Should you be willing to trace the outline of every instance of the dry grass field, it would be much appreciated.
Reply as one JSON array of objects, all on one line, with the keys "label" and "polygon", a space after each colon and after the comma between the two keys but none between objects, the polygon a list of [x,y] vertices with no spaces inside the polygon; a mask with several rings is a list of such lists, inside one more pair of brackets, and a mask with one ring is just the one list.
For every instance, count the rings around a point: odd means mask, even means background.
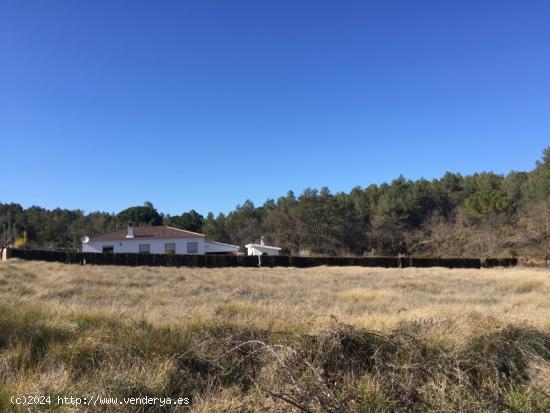
[{"label": "dry grass field", "polygon": [[[385,269],[352,267],[284,268],[237,268],[215,269],[83,266],[13,260],[0,264],[0,411],[125,411],[225,411],[434,412],[541,412],[550,410],[550,270],[530,268],[469,270],[434,268]],[[49,395],[100,395],[118,397],[193,397],[193,407],[104,405],[91,408],[57,405],[17,406],[10,403],[10,396],[24,394]]]}]

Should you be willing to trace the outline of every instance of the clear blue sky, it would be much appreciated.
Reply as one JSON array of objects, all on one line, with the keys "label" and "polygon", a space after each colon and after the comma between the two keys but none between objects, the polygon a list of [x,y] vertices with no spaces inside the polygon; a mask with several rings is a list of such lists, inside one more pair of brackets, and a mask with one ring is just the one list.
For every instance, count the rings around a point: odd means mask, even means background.
[{"label": "clear blue sky", "polygon": [[410,179],[439,177],[448,170],[457,172],[531,170],[550,140],[550,1],[419,1],[143,1],[1,1],[0,6],[0,202],[116,212],[149,199],[161,211],[175,215],[193,208],[202,213],[228,211],[248,198],[259,204],[293,190],[298,194],[305,188],[327,186],[333,191],[348,191],[353,187],[388,181],[402,174]]}]

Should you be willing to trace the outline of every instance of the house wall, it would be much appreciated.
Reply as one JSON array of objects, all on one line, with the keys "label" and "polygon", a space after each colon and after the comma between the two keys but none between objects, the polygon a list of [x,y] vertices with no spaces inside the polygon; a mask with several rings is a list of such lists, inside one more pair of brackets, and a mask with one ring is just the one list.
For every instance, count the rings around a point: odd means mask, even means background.
[{"label": "house wall", "polygon": [[197,242],[198,249],[197,254],[205,254],[205,241],[204,237],[198,237],[196,238],[159,239],[130,239],[111,241],[91,241],[85,244],[82,244],[82,252],[102,253],[103,246],[113,245],[114,249],[114,253],[139,253],[139,244],[150,244],[150,253],[155,254],[165,254],[165,243],[175,243],[176,250],[175,254],[187,254],[187,242]]}]

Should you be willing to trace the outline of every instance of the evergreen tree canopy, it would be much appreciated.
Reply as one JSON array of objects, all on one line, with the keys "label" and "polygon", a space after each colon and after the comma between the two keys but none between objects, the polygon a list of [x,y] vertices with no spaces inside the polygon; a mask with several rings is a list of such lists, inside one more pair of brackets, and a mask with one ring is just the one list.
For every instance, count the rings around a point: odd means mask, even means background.
[{"label": "evergreen tree canopy", "polygon": [[122,211],[116,215],[116,220],[121,224],[125,224],[132,223],[137,226],[140,225],[151,225],[155,226],[162,225],[162,217],[150,202],[145,202],[144,206],[137,206],[128,208]]}]

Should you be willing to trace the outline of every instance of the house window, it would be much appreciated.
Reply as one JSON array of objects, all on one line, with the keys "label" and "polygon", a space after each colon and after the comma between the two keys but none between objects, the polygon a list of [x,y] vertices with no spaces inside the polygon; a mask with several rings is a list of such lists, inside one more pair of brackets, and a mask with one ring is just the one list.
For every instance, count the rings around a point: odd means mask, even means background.
[{"label": "house window", "polygon": [[175,254],[175,243],[165,243],[165,253],[168,254]]},{"label": "house window", "polygon": [[188,242],[187,245],[187,253],[190,254],[194,254],[198,253],[198,242]]},{"label": "house window", "polygon": [[105,253],[114,253],[114,246],[112,245],[105,245],[103,246],[102,247],[102,252]]},{"label": "house window", "polygon": [[150,244],[139,244],[139,253],[150,253]]}]

